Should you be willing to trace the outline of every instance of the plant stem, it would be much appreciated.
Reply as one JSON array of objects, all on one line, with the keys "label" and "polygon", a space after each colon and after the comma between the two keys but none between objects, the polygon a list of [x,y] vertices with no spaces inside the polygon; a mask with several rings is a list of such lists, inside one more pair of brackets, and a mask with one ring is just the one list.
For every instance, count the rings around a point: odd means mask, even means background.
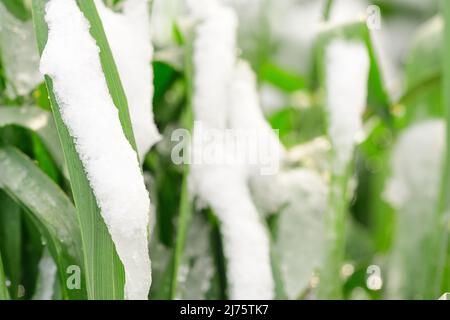
[{"label": "plant stem", "polygon": [[330,17],[331,11],[333,4],[334,1],[332,0],[327,0],[324,7],[323,14],[323,19],[324,21],[328,21]]},{"label": "plant stem", "polygon": [[[181,263],[188,230],[192,215],[192,208],[189,196],[188,184],[189,172],[189,164],[184,164],[180,203],[179,209],[178,228],[176,236],[173,260],[171,281],[169,291],[169,299],[175,299],[177,287],[179,266]],[[187,100],[185,112],[182,118],[183,125],[187,130],[191,131],[193,126],[192,111],[192,79],[193,75],[192,64],[192,39],[189,39],[186,45],[185,60],[185,78],[187,90]],[[183,152],[189,152],[186,148]],[[184,146],[188,148],[191,146]]]},{"label": "plant stem", "polygon": [[445,266],[447,259],[449,215],[449,204],[450,197],[448,196],[450,179],[450,62],[447,58],[450,54],[450,1],[442,1],[444,22],[442,63],[443,63],[442,89],[446,122],[446,145],[444,157],[444,163],[441,188],[437,214],[438,228],[437,232],[438,236],[437,259],[438,257],[437,273],[432,288],[435,294],[441,294],[441,288]]},{"label": "plant stem", "polygon": [[325,256],[323,266],[320,272],[320,281],[317,294],[318,299],[342,299],[342,282],[340,274],[341,265],[344,259],[345,253],[345,225],[347,213],[347,200],[348,174],[333,174],[330,185],[328,200],[328,209],[325,218]]}]

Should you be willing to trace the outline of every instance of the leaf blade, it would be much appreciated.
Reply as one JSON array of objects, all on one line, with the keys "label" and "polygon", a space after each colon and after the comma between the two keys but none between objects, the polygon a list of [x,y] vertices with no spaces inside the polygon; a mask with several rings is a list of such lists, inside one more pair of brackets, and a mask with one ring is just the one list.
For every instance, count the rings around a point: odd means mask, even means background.
[{"label": "leaf blade", "polygon": [[[8,195],[20,205],[39,228],[46,239],[56,261],[59,267],[59,273],[62,281],[67,280],[66,270],[68,266],[75,265],[82,266],[81,240],[79,227],[77,222],[73,205],[61,189],[29,159],[14,147],[1,147],[0,152],[0,167],[1,171],[0,186]],[[83,288],[79,290],[64,290],[67,297],[78,299],[85,296]]]}]

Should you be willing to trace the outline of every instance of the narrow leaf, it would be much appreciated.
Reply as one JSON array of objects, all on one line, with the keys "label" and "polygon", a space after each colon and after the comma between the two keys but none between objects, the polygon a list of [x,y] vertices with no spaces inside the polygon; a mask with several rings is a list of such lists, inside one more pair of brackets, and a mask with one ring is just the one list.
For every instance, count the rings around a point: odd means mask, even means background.
[{"label": "narrow leaf", "polygon": [[18,298],[19,285],[21,284],[21,255],[17,253],[20,252],[22,244],[22,220],[20,207],[2,191],[0,189],[0,251],[2,252],[3,256],[4,271],[10,281],[9,289],[11,297],[14,299]]},{"label": "narrow leaf", "polygon": [[[73,205],[67,197],[52,180],[45,175],[34,163],[18,150],[12,147],[1,147],[0,152],[0,187],[13,199],[24,208],[30,219],[37,224],[46,240],[58,266],[61,281],[65,284],[69,275],[66,272],[68,267],[74,265],[82,269],[82,258],[80,232]],[[84,286],[70,290],[64,284],[63,291],[68,298],[84,298]]]},{"label": "narrow leaf", "polygon": [[50,113],[40,108],[29,106],[31,107],[21,107],[17,108],[13,107],[6,107],[0,106],[0,127],[10,125],[17,125],[36,132],[42,140],[45,146],[51,154],[56,163],[61,170],[63,168],[64,160],[57,134],[54,122]]},{"label": "narrow leaf", "polygon": [[1,257],[1,252],[0,255],[0,300],[9,300],[9,295],[8,290],[6,284],[6,280],[3,268],[2,258]]},{"label": "narrow leaf", "polygon": [[[61,118],[60,109],[53,88],[53,83],[50,77],[45,77],[59,134],[64,146],[64,152],[70,175],[73,193],[81,228],[85,258],[88,290],[89,299],[124,299],[124,291],[125,277],[123,265],[117,254],[115,245],[112,240],[104,221],[96,198],[87,178],[87,173],[76,151],[74,142]],[[93,0],[87,1],[77,1],[78,7],[90,26],[89,32],[99,49],[99,58],[109,92],[114,104],[117,108],[124,135],[133,149],[137,150],[129,115],[127,101],[107,39]],[[44,18],[46,1],[39,0],[34,2],[33,9],[38,40],[40,51],[44,49],[48,35],[48,29]],[[119,251],[125,256],[124,244],[117,242]],[[125,263],[129,260],[121,260]],[[127,274],[127,285],[129,279]]]}]

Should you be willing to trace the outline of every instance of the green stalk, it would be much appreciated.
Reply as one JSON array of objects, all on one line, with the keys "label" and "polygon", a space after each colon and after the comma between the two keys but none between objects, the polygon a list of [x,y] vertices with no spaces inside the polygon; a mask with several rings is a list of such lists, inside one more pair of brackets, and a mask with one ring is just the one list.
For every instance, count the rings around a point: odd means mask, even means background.
[{"label": "green stalk", "polygon": [[[181,263],[188,230],[191,220],[193,212],[191,202],[189,196],[188,184],[189,172],[189,164],[184,164],[179,211],[178,224],[178,228],[176,236],[174,252],[172,263],[172,273],[170,282],[169,295],[169,299],[175,299],[177,287],[179,266]],[[193,88],[192,83],[193,74],[192,55],[192,39],[186,42],[185,63],[185,78],[187,90],[187,100],[185,113],[182,120],[184,127],[190,131],[192,130],[192,124],[193,120],[192,111],[192,92]],[[184,152],[189,151],[185,149]]]},{"label": "green stalk", "polygon": [[331,180],[328,199],[328,208],[325,217],[325,257],[323,265],[320,272],[320,281],[317,294],[318,299],[342,299],[342,280],[340,275],[340,271],[345,255],[345,228],[348,206],[347,202],[348,174],[346,173],[341,174],[333,173]]},{"label": "green stalk", "polygon": [[182,184],[181,191],[181,195],[179,211],[178,224],[178,228],[176,236],[176,240],[172,262],[172,273],[170,283],[169,299],[175,299],[177,287],[179,266],[181,264],[183,255],[184,248],[187,236],[187,232],[191,221],[192,215],[191,204],[189,199],[188,186],[188,173],[189,171],[187,167],[184,171]]},{"label": "green stalk", "polygon": [[327,0],[324,7],[323,14],[323,19],[324,21],[328,21],[330,17],[331,11],[333,4],[333,0]]},{"label": "green stalk", "polygon": [[441,286],[444,285],[444,289],[448,289],[442,282],[448,256],[448,243],[450,199],[449,194],[450,188],[449,184],[450,176],[450,61],[446,58],[450,56],[450,1],[444,0],[442,5],[443,7],[444,29],[443,38],[443,52],[442,56],[443,70],[442,87],[444,107],[446,116],[446,145],[444,159],[444,164],[441,187],[438,210],[438,235],[439,239],[437,256],[438,260],[436,280],[433,284],[434,294],[441,294]]},{"label": "green stalk", "polygon": [[5,7],[8,11],[18,19],[22,21],[26,21],[30,19],[31,15],[29,10],[25,5],[23,0],[0,0],[0,1]]}]

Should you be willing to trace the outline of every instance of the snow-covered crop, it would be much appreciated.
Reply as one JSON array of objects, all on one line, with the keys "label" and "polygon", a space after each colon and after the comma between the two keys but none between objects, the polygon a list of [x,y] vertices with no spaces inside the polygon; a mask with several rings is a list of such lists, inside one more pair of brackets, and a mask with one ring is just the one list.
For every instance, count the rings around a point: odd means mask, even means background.
[{"label": "snow-covered crop", "polygon": [[450,2],[385,0],[91,0],[0,0],[0,300],[167,299],[438,299],[450,291],[449,208],[449,165],[450,63],[444,58],[450,55]]}]

